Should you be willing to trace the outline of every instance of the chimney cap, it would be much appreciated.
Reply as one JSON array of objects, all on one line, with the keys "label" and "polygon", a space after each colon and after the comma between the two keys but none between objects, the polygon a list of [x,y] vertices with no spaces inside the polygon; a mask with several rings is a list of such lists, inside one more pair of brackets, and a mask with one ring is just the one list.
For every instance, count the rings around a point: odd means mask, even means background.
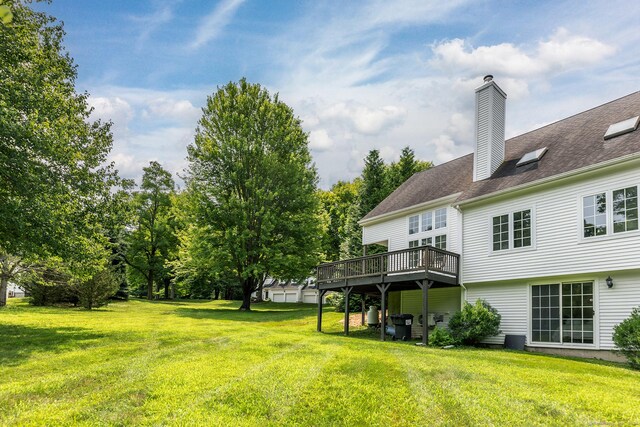
[{"label": "chimney cap", "polygon": [[485,81],[483,82],[489,82],[493,80],[493,75],[489,74],[485,76],[484,76],[483,80]]}]

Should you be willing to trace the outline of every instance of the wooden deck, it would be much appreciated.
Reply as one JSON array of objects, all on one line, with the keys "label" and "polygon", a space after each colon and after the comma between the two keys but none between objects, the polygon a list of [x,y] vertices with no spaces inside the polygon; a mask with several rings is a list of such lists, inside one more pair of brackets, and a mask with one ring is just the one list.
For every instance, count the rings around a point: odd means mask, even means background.
[{"label": "wooden deck", "polygon": [[[422,319],[428,319],[428,290],[433,287],[459,286],[460,255],[429,246],[424,246],[322,264],[317,267],[317,282],[319,291],[317,328],[318,332],[322,332],[322,298],[326,292],[330,290],[343,292],[345,296],[345,310],[344,333],[349,335],[349,297],[352,292],[364,295],[371,293],[379,293],[381,297],[381,341],[385,340],[385,329],[387,313],[387,292],[392,291],[418,289],[422,289]],[[422,324],[422,345],[428,344],[428,325],[426,321]]]},{"label": "wooden deck", "polygon": [[319,289],[333,290],[342,288],[346,286],[352,286],[357,288],[368,287],[375,289],[375,285],[387,283],[395,283],[400,288],[416,289],[415,281],[426,280],[433,282],[438,286],[459,286],[459,254],[443,250],[430,246],[420,247],[389,252],[322,264],[317,267],[317,281]]}]

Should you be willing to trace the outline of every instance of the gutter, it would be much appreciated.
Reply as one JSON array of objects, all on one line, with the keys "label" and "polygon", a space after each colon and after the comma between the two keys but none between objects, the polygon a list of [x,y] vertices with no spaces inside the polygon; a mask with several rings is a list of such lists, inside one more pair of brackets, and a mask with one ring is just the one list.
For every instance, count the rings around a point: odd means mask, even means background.
[{"label": "gutter", "polygon": [[423,210],[426,207],[444,204],[448,202],[455,201],[463,192],[458,192],[442,197],[438,199],[432,200],[397,210],[378,215],[374,217],[359,220],[357,225],[364,226],[371,225],[374,223],[378,222],[399,216],[403,216],[410,212]]},{"label": "gutter", "polygon": [[552,182],[568,178],[601,169],[605,169],[612,166],[618,166],[625,163],[631,162],[640,158],[640,152],[630,154],[592,165],[543,178],[538,180],[522,184],[493,192],[462,201],[453,206],[460,211],[462,207],[478,202],[495,197],[529,188],[532,188]]}]

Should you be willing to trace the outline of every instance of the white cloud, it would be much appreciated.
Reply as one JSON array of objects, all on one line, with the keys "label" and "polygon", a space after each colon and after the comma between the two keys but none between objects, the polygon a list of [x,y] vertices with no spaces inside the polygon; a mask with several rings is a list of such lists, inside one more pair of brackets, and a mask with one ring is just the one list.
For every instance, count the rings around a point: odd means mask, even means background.
[{"label": "white cloud", "polygon": [[384,146],[380,148],[380,156],[386,163],[390,163],[397,160],[399,156],[398,151],[397,149],[391,146]]},{"label": "white cloud", "polygon": [[210,14],[204,17],[197,28],[191,48],[195,49],[199,48],[218,37],[222,31],[230,22],[237,10],[245,0],[223,0],[214,8]]},{"label": "white cloud", "polygon": [[407,112],[402,108],[394,106],[385,106],[378,108],[370,108],[355,102],[342,102],[333,105],[320,113],[320,118],[327,120],[336,120],[345,123],[351,130],[364,135],[374,135],[385,131],[401,123]]},{"label": "white cloud", "polygon": [[510,43],[502,43],[496,45],[473,47],[461,39],[456,39],[445,41],[431,45],[435,57],[431,62],[433,66],[450,71],[473,73],[477,74],[488,73],[494,70],[506,76],[522,78],[531,77],[544,77],[548,73],[557,73],[596,64],[615,52],[615,48],[597,40],[584,36],[572,35],[565,28],[560,28],[546,41],[539,42],[535,48],[527,51],[526,47],[520,47]]},{"label": "white cloud", "polygon": [[333,141],[330,137],[325,129],[319,129],[309,132],[309,148],[314,151],[326,151],[332,148],[334,145]]},{"label": "white cloud", "polygon": [[163,97],[152,99],[148,100],[148,105],[143,111],[143,117],[148,118],[154,117],[157,118],[167,118],[175,120],[193,122],[198,120],[201,115],[201,110],[193,106],[193,105],[190,101],[182,99],[174,99]]},{"label": "white cloud", "polygon": [[111,129],[115,137],[120,138],[124,137],[128,134],[130,121],[134,118],[135,114],[134,110],[126,100],[116,96],[117,97],[88,97],[88,103],[93,109],[90,119],[95,120],[100,119],[104,121],[110,121],[113,123]]}]

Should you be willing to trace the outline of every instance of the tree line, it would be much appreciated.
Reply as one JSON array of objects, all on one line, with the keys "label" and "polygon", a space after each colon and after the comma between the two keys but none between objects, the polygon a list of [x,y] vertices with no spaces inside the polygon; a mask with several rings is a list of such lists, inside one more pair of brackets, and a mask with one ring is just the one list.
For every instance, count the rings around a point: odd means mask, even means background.
[{"label": "tree line", "polygon": [[260,85],[241,80],[218,88],[207,100],[192,143],[188,147],[183,189],[179,189],[170,172],[154,161],[144,168],[140,185],[119,176],[114,164],[106,162],[113,143],[110,122],[91,121],[88,94],[75,92],[76,66],[63,45],[63,25],[47,14],[33,11],[24,0],[11,3],[12,22],[0,26],[0,75],[0,229],[0,306],[5,305],[7,284],[12,280],[30,291],[34,304],[71,303],[91,308],[105,303],[108,298],[132,295],[148,298],[242,298],[241,309],[250,310],[252,292],[259,296],[266,277],[296,280],[307,279],[318,262],[361,255],[361,233],[357,221],[414,173],[432,165],[415,159],[413,151],[406,146],[397,162],[385,165],[376,149],[368,153],[362,175],[351,182],[338,182],[327,191],[318,190],[318,176],[308,148],[308,137],[291,108]]}]

